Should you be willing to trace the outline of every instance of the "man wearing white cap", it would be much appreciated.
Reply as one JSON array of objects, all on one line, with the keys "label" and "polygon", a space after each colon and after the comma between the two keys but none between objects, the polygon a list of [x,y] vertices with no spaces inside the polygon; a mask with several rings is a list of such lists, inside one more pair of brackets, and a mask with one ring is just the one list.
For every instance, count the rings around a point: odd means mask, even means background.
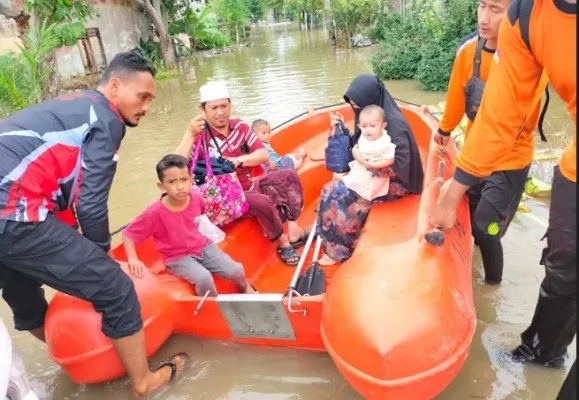
[{"label": "man wearing white cap", "polygon": [[[295,250],[305,244],[307,233],[296,222],[303,208],[303,190],[297,174],[294,170],[273,171],[260,180],[251,179],[252,168],[268,162],[269,157],[264,145],[251,130],[249,125],[238,119],[231,119],[231,101],[226,85],[221,81],[211,81],[200,88],[201,112],[193,119],[176,152],[191,160],[192,151],[200,133],[204,134],[212,157],[220,156],[212,137],[213,135],[223,157],[234,163],[240,183],[244,190],[250,207],[248,214],[257,218],[265,234],[272,242],[276,242],[279,256],[287,265],[297,265],[299,257]],[[284,222],[288,222],[288,235],[284,234]]]}]

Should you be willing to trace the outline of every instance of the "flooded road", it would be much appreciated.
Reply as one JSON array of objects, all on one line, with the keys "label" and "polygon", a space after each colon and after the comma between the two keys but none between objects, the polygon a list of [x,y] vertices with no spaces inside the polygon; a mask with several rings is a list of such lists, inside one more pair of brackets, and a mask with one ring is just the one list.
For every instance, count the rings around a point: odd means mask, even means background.
[{"label": "flooded road", "polygon": [[[360,73],[372,71],[368,60],[374,49],[337,50],[328,44],[322,32],[299,32],[287,26],[258,30],[252,40],[255,46],[236,53],[192,62],[193,69],[181,80],[160,83],[158,97],[152,111],[139,128],[129,129],[120,153],[119,169],[112,190],[110,202],[111,230],[126,224],[158,196],[154,166],[163,155],[174,150],[197,106],[199,86],[211,78],[228,80],[235,114],[249,121],[261,117],[276,125],[310,108],[339,102],[351,79]],[[548,210],[545,204],[527,202],[534,212],[516,216],[505,239],[505,269],[503,285],[496,287],[484,286],[481,281],[482,266],[478,249],[473,260],[473,282],[478,321],[477,330],[469,357],[461,373],[439,399],[554,399],[570,365],[565,370],[555,371],[509,363],[504,351],[518,345],[519,335],[531,320],[543,272],[538,263],[542,248],[541,238],[546,228]],[[191,400],[236,399],[291,400],[351,400],[360,398],[341,377],[327,354],[272,348],[263,348],[174,336],[151,361],[153,365],[178,351],[187,351],[193,358],[193,364],[179,383],[155,397],[159,399]],[[127,379],[101,385],[76,385],[48,358],[45,346],[26,334],[11,330],[16,348],[34,379],[34,384],[43,399],[125,399],[128,393]],[[445,99],[443,93],[423,93],[415,82],[387,82],[387,87],[395,97],[422,104],[435,104]],[[547,125],[547,133],[556,132],[549,146],[564,144],[571,129],[560,100],[552,98]],[[4,302],[0,302],[0,317],[11,327],[11,314]]]}]

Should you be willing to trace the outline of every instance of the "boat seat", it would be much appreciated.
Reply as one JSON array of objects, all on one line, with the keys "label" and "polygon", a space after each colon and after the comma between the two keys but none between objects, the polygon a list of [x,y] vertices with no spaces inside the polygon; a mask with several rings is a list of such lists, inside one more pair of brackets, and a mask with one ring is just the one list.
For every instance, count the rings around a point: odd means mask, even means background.
[{"label": "boat seat", "polygon": [[[170,273],[167,269],[160,256],[156,251],[152,251],[149,256],[153,261],[146,263],[149,271],[160,280],[168,283],[181,282],[187,283],[184,279],[178,277]],[[231,281],[223,278],[214,274],[212,274],[218,293],[226,294],[239,293],[237,286]],[[111,253],[113,257],[121,261],[128,261],[123,247],[121,246]],[[142,252],[146,249],[153,249],[153,243],[151,238],[137,245],[137,250]],[[192,285],[194,292],[194,285]]]},{"label": "boat seat", "polygon": [[[241,293],[237,287],[233,281],[229,280],[217,275],[212,274],[218,294],[230,294]],[[151,272],[160,280],[164,282],[170,283],[179,282],[188,283],[187,281],[170,273],[170,271],[165,268],[162,270],[154,273],[151,267]],[[194,295],[201,296],[205,293],[197,293],[195,289],[195,285],[191,284]]]}]

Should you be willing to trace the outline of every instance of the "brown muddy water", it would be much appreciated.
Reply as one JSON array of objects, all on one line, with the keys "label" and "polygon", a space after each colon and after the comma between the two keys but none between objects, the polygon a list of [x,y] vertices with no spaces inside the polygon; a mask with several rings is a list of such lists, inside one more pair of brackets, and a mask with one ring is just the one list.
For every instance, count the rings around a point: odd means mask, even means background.
[{"label": "brown muddy water", "polygon": [[[138,128],[129,130],[121,149],[119,167],[110,198],[111,229],[123,226],[158,196],[155,180],[154,166],[163,155],[174,150],[197,106],[199,86],[210,78],[228,80],[234,107],[234,114],[250,121],[258,117],[266,119],[276,125],[310,108],[339,102],[351,79],[360,73],[371,71],[369,59],[374,49],[337,50],[329,45],[323,31],[301,32],[291,26],[255,30],[252,40],[255,46],[239,52],[191,62],[190,70],[182,79],[159,84],[158,97],[151,112]],[[484,286],[481,281],[482,262],[476,249],[473,264],[473,284],[478,323],[469,358],[460,374],[438,399],[554,399],[569,368],[557,371],[510,363],[505,351],[518,345],[519,336],[531,319],[544,271],[538,263],[542,247],[540,239],[546,228],[548,209],[546,203],[526,202],[532,209],[532,213],[518,214],[504,240],[506,262],[503,284],[499,287]],[[261,399],[266,400],[349,400],[361,398],[340,376],[328,354],[273,348],[264,348],[175,336],[153,357],[152,365],[177,351],[187,351],[193,358],[192,366],[178,383],[154,397],[160,399],[191,400]],[[34,386],[42,399],[127,399],[128,383],[126,379],[100,385],[76,385],[47,356],[46,347],[27,334],[11,331],[13,341],[34,381]],[[552,140],[550,146],[559,146],[567,141],[572,129],[561,102],[555,98],[551,103],[546,126]],[[415,103],[434,104],[444,100],[444,93],[423,93],[414,81],[386,82],[393,96]],[[0,302],[0,317],[11,327],[11,314],[4,302]],[[574,344],[569,349],[575,358]]]}]

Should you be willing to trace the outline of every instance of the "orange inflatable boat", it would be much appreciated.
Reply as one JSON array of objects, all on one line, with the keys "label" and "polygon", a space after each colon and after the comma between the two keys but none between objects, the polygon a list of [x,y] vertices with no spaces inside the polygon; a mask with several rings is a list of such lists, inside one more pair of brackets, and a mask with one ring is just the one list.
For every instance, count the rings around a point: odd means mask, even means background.
[{"label": "orange inflatable boat", "polygon": [[[212,298],[197,295],[191,285],[166,273],[162,262],[151,241],[141,244],[138,250],[140,258],[148,265],[151,273],[140,279],[133,278],[142,308],[148,356],[153,355],[173,333],[260,345],[286,346],[328,352],[347,381],[366,399],[430,399],[442,391],[458,374],[468,354],[475,327],[475,313],[472,294],[471,270],[472,246],[467,198],[463,199],[458,210],[458,221],[454,229],[447,232],[443,246],[435,247],[424,241],[428,213],[439,195],[439,186],[431,184],[438,176],[441,157],[445,158],[442,172],[445,178],[451,177],[456,148],[450,144],[443,157],[430,138],[437,121],[426,110],[403,102],[399,103],[415,134],[421,153],[425,170],[425,189],[423,193],[373,207],[353,256],[341,265],[324,267],[327,291],[323,295],[303,296],[291,289],[309,264],[309,257],[304,266],[288,267],[278,259],[274,245],[263,236],[257,222],[248,218],[239,220],[224,229],[227,235],[220,247],[244,265],[248,278],[261,293],[248,295],[237,293],[233,283],[214,277],[220,296]],[[50,304],[45,323],[49,354],[77,383],[95,383],[119,378],[126,373],[110,342],[101,331],[101,318],[88,303],[58,292]],[[305,207],[299,222],[304,226],[311,226],[315,219],[315,211],[322,186],[332,178],[323,161],[329,128],[329,111],[343,112],[350,128],[353,124],[353,114],[349,105],[344,104],[302,115],[277,129],[271,143],[282,155],[304,145],[310,157],[299,171],[305,194]],[[126,272],[126,254],[120,244],[111,251]]]}]

